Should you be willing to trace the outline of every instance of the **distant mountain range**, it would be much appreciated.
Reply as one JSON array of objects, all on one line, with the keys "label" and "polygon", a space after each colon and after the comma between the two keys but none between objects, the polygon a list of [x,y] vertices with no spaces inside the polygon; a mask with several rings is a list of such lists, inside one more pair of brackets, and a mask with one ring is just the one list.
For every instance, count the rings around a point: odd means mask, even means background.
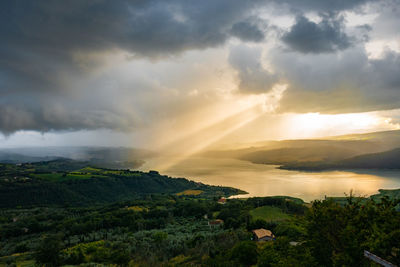
[{"label": "distant mountain range", "polygon": [[3,163],[24,163],[31,162],[48,161],[57,159],[59,157],[42,157],[25,155],[9,152],[0,151],[0,162]]},{"label": "distant mountain range", "polygon": [[260,164],[268,164],[283,165],[279,168],[294,170],[315,170],[338,169],[400,169],[400,149],[395,149],[400,147],[400,130],[394,131],[377,132],[364,134],[357,134],[338,136],[316,139],[291,140],[258,142],[245,148],[226,150],[218,150],[206,151],[202,155],[208,157],[220,157],[240,159]]},{"label": "distant mountain range", "polygon": [[[209,150],[201,153],[201,156],[216,158],[231,158],[244,160],[259,164],[268,164],[281,165],[281,168],[293,170],[358,169],[399,169],[398,152],[396,148],[400,148],[400,130],[392,131],[345,135],[314,139],[307,139],[259,142],[247,144],[234,145],[230,150],[227,145],[222,149]],[[159,155],[155,152],[142,149],[119,147],[52,147],[0,149],[0,163],[23,163],[48,161],[58,159],[71,159],[81,161],[89,165],[122,169],[132,169],[140,167],[147,159]]]},{"label": "distant mountain range", "polygon": [[281,169],[296,170],[302,170],[317,171],[335,169],[400,169],[400,147],[386,152],[366,154],[337,161],[330,162],[330,161],[303,162],[294,162],[286,164],[280,166]]},{"label": "distant mountain range", "polygon": [[58,159],[71,159],[80,161],[84,161],[88,164],[111,168],[136,168],[141,166],[146,158],[156,155],[156,153],[148,150],[120,147],[27,147],[23,148],[16,148],[0,149],[0,163],[12,163],[16,164],[21,163],[27,163],[47,161]]}]

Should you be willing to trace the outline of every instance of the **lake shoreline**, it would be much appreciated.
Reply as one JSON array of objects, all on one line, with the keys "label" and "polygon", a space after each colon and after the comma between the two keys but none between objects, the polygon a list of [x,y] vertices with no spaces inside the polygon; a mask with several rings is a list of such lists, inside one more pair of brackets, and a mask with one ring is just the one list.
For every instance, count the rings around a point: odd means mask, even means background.
[{"label": "lake shoreline", "polygon": [[[191,180],[211,185],[239,188],[250,193],[247,195],[240,195],[237,197],[258,197],[282,195],[283,196],[291,196],[302,199],[305,201],[311,201],[317,199],[322,199],[326,196],[339,197],[343,197],[352,190],[356,196],[367,196],[378,194],[380,189],[396,189],[400,188],[400,171],[394,171],[378,172],[370,171],[367,173],[357,173],[345,171],[311,172],[306,172],[292,171],[277,169],[278,165],[255,164],[247,161],[232,159],[224,159],[200,157],[180,158],[160,157],[156,157],[147,160],[140,170],[157,170],[161,173],[173,177],[184,177]],[[162,167],[169,164],[169,162],[174,162],[174,164],[165,168]]]}]

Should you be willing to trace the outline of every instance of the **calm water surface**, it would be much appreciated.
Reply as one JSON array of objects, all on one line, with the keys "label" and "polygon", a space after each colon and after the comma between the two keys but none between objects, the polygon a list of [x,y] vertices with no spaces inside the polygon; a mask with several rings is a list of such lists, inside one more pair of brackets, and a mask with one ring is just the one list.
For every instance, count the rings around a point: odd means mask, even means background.
[{"label": "calm water surface", "polygon": [[255,164],[245,161],[229,159],[192,158],[186,159],[159,157],[148,161],[141,168],[141,170],[159,170],[161,174],[165,174],[174,177],[184,177],[196,181],[208,184],[215,185],[229,186],[241,189],[250,193],[244,197],[253,196],[263,196],[286,195],[300,198],[306,201],[323,198],[325,195],[330,196],[343,196],[351,190],[357,195],[366,196],[378,193],[377,189],[395,189],[400,188],[400,171],[368,171],[358,172],[340,171],[318,172],[303,172],[282,170],[276,169],[276,166],[272,165]]}]

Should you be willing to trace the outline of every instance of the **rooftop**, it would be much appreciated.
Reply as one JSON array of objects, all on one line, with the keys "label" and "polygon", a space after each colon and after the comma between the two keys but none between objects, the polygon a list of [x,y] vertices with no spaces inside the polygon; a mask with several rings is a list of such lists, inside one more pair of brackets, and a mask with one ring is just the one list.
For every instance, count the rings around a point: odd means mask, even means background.
[{"label": "rooftop", "polygon": [[262,229],[263,228],[259,229],[252,230],[252,231],[257,237],[259,239],[265,237],[271,237],[273,238],[274,236],[270,230]]}]

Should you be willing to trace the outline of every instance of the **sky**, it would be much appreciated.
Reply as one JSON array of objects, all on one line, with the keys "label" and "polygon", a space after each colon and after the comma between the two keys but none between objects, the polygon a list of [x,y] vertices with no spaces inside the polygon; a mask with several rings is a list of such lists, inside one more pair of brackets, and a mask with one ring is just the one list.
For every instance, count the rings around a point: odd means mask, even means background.
[{"label": "sky", "polygon": [[29,146],[125,146],[158,149],[168,149],[179,146],[186,149],[198,150],[217,143],[230,143],[317,137],[354,133],[400,129],[400,0],[253,0],[180,0],[100,0],[42,1],[19,0],[0,2],[0,147]]}]

